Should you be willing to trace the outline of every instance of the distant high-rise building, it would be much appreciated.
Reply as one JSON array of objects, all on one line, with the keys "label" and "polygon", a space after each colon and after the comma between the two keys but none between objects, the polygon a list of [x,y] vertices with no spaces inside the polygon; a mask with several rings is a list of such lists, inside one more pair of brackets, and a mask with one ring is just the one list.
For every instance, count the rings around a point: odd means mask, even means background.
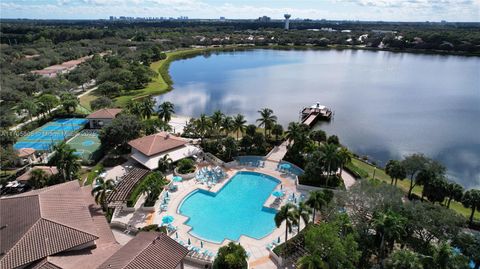
[{"label": "distant high-rise building", "polygon": [[258,20],[260,22],[270,22],[271,18],[267,16],[261,16],[263,17],[259,17]]},{"label": "distant high-rise building", "polygon": [[221,16],[220,19],[220,21],[224,22],[225,21],[225,17],[223,16]]},{"label": "distant high-rise building", "polygon": [[289,30],[289,20],[291,16],[290,14],[284,14],[285,20],[285,30]]}]

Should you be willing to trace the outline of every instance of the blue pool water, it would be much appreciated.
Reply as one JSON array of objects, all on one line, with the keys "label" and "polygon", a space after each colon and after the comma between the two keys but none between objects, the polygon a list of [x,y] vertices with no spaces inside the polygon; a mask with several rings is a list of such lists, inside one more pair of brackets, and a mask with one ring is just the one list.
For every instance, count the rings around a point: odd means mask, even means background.
[{"label": "blue pool water", "polygon": [[241,235],[245,235],[257,239],[259,239],[269,234],[275,227],[274,218],[276,211],[273,209],[262,207],[266,200],[280,181],[272,177],[258,173],[252,172],[239,172],[230,179],[230,180],[218,193],[214,194],[204,190],[198,190],[186,197],[181,206],[179,212],[183,215],[190,217],[186,224],[192,227],[191,233],[200,238],[214,242],[221,242],[225,239],[238,240]]}]

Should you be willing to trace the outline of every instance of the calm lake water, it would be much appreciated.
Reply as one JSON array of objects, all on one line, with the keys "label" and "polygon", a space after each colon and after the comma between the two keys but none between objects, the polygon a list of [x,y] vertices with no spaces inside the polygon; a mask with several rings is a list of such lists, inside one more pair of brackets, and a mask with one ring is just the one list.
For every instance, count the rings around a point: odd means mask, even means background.
[{"label": "calm lake water", "polygon": [[390,158],[398,158],[409,153],[422,152],[444,163],[449,168],[449,176],[466,187],[480,187],[480,57],[445,56],[347,50],[301,51],[255,50],[249,51],[216,53],[173,62],[170,71],[174,84],[174,91],[158,97],[157,103],[168,100],[175,104],[177,115],[197,116],[203,113],[209,114],[218,109],[230,115],[242,112],[252,124],[258,117],[257,110],[264,107],[272,108],[285,128],[289,122],[298,120],[301,108],[319,102],[335,110],[334,120],[330,123],[322,123],[317,126],[330,134],[337,134],[343,143],[359,155],[368,155],[370,159],[382,164]]}]

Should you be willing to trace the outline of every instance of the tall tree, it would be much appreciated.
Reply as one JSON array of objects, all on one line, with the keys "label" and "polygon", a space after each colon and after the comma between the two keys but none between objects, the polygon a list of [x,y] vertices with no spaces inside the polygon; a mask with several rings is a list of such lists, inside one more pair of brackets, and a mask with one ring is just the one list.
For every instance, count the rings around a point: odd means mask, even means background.
[{"label": "tall tree", "polygon": [[139,137],[142,129],[142,125],[135,116],[130,115],[126,114],[121,114],[114,119],[113,119],[111,123],[102,128],[100,132],[99,137],[103,146],[111,147],[122,146],[122,147],[126,146],[127,142],[134,139]]},{"label": "tall tree", "polygon": [[222,121],[221,126],[221,131],[223,131],[224,135],[227,136],[232,132],[233,128],[233,126],[234,122],[232,117],[230,116],[225,116]]},{"label": "tall tree", "polygon": [[156,101],[152,98],[148,97],[143,99],[140,105],[141,107],[142,116],[147,119],[150,119],[154,112],[155,102]]},{"label": "tall tree", "polygon": [[402,161],[402,164],[405,169],[405,171],[410,179],[410,186],[408,192],[408,196],[411,200],[411,195],[413,190],[417,183],[416,182],[415,178],[418,173],[423,169],[425,168],[429,161],[429,159],[422,154],[418,153],[414,153],[416,154],[409,155],[405,157]]},{"label": "tall tree", "polygon": [[113,102],[110,98],[103,96],[100,97],[90,102],[90,106],[92,110],[98,110],[104,108],[109,108],[113,107]]},{"label": "tall tree", "polygon": [[168,123],[171,119],[173,115],[175,112],[175,108],[173,103],[167,101],[160,104],[158,114],[159,118]]},{"label": "tall tree", "polygon": [[446,190],[448,199],[447,204],[447,208],[451,207],[450,206],[451,200],[461,201],[461,200],[463,196],[464,189],[460,184],[453,182],[449,182],[446,186]]},{"label": "tall tree", "polygon": [[210,118],[212,131],[213,132],[213,136],[218,138],[222,129],[222,125],[223,121],[225,115],[219,110],[215,110]]},{"label": "tall tree", "polygon": [[259,127],[263,127],[264,129],[264,134],[266,138],[267,134],[267,130],[269,130],[277,121],[277,115],[276,117],[273,113],[273,110],[268,108],[264,108],[258,111],[259,115],[260,113],[260,118],[255,121],[258,123],[259,123]]},{"label": "tall tree", "polygon": [[345,165],[346,165],[352,161],[353,155],[346,147],[340,147],[339,151],[338,152],[340,164],[340,176],[342,173]]},{"label": "tall tree", "polygon": [[55,153],[50,161],[55,164],[63,181],[69,181],[78,178],[78,172],[81,168],[80,159],[75,153],[75,150],[65,143],[59,144],[54,146]]},{"label": "tall tree", "polygon": [[276,225],[278,229],[284,221],[285,223],[285,238],[284,253],[284,257],[285,259],[287,253],[288,233],[293,231],[292,230],[292,226],[296,224],[297,224],[298,221],[296,216],[294,212],[295,206],[292,204],[288,203],[280,208],[280,209],[276,214],[274,219]]},{"label": "tall tree", "polygon": [[330,144],[326,143],[328,144],[322,144],[319,149],[319,160],[323,165],[327,174],[326,183],[325,183],[328,187],[328,183],[331,176],[334,171],[335,173],[340,166],[341,162],[341,161],[339,153],[338,146],[334,144]]},{"label": "tall tree", "polygon": [[228,245],[221,247],[218,251],[217,257],[215,259],[212,266],[213,269],[248,269],[248,264],[247,260],[248,258],[247,253],[243,247],[239,244],[233,243],[235,242],[230,242]]},{"label": "tall tree", "polygon": [[33,168],[30,172],[30,178],[28,182],[29,185],[35,189],[41,188],[47,185],[48,181],[48,175],[45,171],[41,169],[37,169]]},{"label": "tall tree", "polygon": [[325,190],[321,191],[317,190],[318,191],[314,191],[310,192],[309,196],[306,202],[306,206],[307,205],[313,209],[312,221],[315,222],[316,216],[317,211],[321,210],[324,207],[330,203],[330,202],[333,198],[333,192],[329,190]]},{"label": "tall tree", "polygon": [[237,140],[239,139],[239,133],[243,135],[244,130],[245,132],[246,124],[246,120],[245,120],[243,115],[239,114],[237,114],[234,119],[233,126],[233,131],[235,131],[236,132]]},{"label": "tall tree", "polygon": [[19,104],[18,108],[21,110],[26,110],[28,114],[30,121],[32,120],[33,116],[37,114],[38,109],[38,105],[31,99],[25,99]]},{"label": "tall tree", "polygon": [[158,164],[158,170],[163,173],[165,173],[169,170],[171,169],[173,161],[172,160],[169,156],[170,155],[166,154],[164,156],[159,159]]},{"label": "tall tree", "polygon": [[294,212],[298,220],[298,229],[300,232],[301,228],[301,220],[303,220],[306,226],[309,223],[310,215],[312,211],[312,209],[304,202],[300,202],[296,208],[295,207]]},{"label": "tall tree", "polygon": [[418,253],[411,251],[407,249],[401,249],[392,253],[392,255],[386,260],[385,267],[387,269],[423,269],[422,257]]},{"label": "tall tree", "polygon": [[279,139],[283,134],[284,130],[283,131],[283,126],[280,124],[274,124],[271,131],[272,134],[275,135],[275,140],[278,141]]},{"label": "tall tree", "polygon": [[77,97],[70,93],[65,93],[61,95],[61,102],[63,107],[67,113],[71,113],[75,112],[75,110],[79,103],[79,101]]},{"label": "tall tree", "polygon": [[97,178],[95,187],[93,188],[91,192],[94,197],[96,203],[100,205],[105,213],[108,209],[107,199],[109,195],[109,194],[115,191],[115,184],[113,180],[112,179],[108,179],[106,180],[101,177]]},{"label": "tall tree", "polygon": [[204,139],[209,131],[211,130],[211,126],[212,126],[210,119],[204,114],[201,114],[199,118],[197,118],[195,122],[195,126],[197,131],[200,135],[201,139],[201,143],[203,144]]},{"label": "tall tree", "polygon": [[135,116],[139,119],[141,119],[143,116],[143,108],[141,103],[137,101],[131,100],[127,103],[126,109],[127,107],[127,110],[130,114]]},{"label": "tall tree", "polygon": [[372,222],[377,234],[380,238],[379,255],[380,259],[382,260],[387,256],[389,252],[393,247],[395,241],[400,239],[404,233],[406,221],[404,217],[397,213],[388,209],[386,212],[377,212],[373,217]]},{"label": "tall tree", "polygon": [[471,209],[471,213],[469,219],[470,224],[473,224],[474,214],[477,209],[480,209],[480,190],[472,189],[470,189],[464,193],[462,200],[462,204],[466,207]]},{"label": "tall tree", "polygon": [[391,184],[395,183],[395,187],[397,184],[398,179],[402,180],[406,177],[406,173],[405,169],[400,161],[396,160],[389,160],[386,166],[385,173],[390,176],[392,180]]}]

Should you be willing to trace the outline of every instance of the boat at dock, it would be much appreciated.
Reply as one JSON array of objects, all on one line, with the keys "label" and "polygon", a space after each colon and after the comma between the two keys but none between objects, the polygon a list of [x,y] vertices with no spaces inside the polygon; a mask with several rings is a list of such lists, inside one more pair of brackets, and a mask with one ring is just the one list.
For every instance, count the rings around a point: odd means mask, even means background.
[{"label": "boat at dock", "polygon": [[300,119],[301,123],[308,125],[309,127],[313,127],[319,120],[330,121],[334,114],[332,110],[325,106],[317,102],[317,103],[309,107],[304,107],[300,113]]}]

